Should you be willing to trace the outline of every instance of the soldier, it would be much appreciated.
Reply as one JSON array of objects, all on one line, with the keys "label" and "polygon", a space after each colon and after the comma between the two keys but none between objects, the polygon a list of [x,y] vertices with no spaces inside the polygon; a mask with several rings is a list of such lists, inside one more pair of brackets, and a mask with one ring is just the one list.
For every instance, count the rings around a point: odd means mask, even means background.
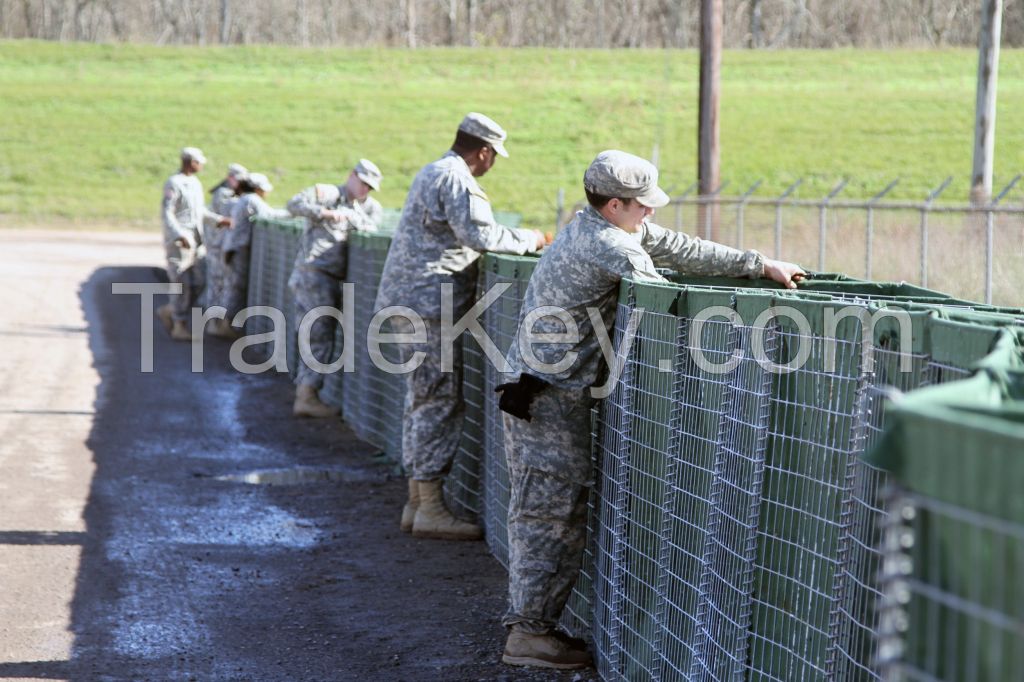
[{"label": "soldier", "polygon": [[[505,227],[495,222],[489,200],[476,181],[492,167],[497,156],[508,156],[503,144],[507,135],[497,123],[480,113],[469,113],[460,124],[451,150],[419,171],[408,194],[399,224],[387,256],[375,307],[407,306],[421,317],[426,327],[426,342],[398,346],[403,363],[422,352],[422,364],[406,375],[406,391],[403,421],[403,464],[409,479],[409,499],[402,512],[400,528],[419,537],[466,540],[481,538],[479,526],[456,519],[445,507],[442,496],[443,483],[459,444],[464,406],[461,393],[462,376],[461,345],[455,342],[452,372],[441,370],[441,285],[451,284],[454,295],[453,319],[459,319],[473,303],[477,276],[476,262],[483,250],[519,254],[540,250],[545,240],[539,231]],[[413,321],[398,317],[391,318],[393,332],[412,333]]]},{"label": "soldier", "polygon": [[286,209],[273,209],[263,198],[274,188],[265,174],[253,173],[238,183],[239,198],[233,203],[232,225],[225,235],[222,247],[225,272],[223,304],[227,312],[224,320],[220,320],[229,331],[218,335],[233,337],[238,335],[228,322],[246,305],[252,229],[253,220],[257,218],[272,219],[288,219],[292,214]]},{"label": "soldier", "polygon": [[[805,274],[797,265],[767,259],[756,251],[741,251],[665,229],[647,220],[656,209],[668,203],[669,198],[658,186],[658,170],[646,160],[618,150],[599,153],[584,175],[584,187],[589,204],[558,234],[537,265],[527,288],[519,324],[530,310],[553,305],[568,312],[581,330],[576,343],[550,343],[539,335],[565,332],[564,322],[553,316],[539,318],[519,343],[513,343],[507,357],[512,370],[508,382],[499,387],[511,491],[508,515],[510,562],[510,606],[502,622],[510,629],[502,660],[507,664],[556,668],[581,668],[592,663],[585,643],[557,631],[556,625],[579,572],[584,546],[588,492],[593,483],[590,412],[595,401],[591,391],[605,370],[587,307],[597,308],[607,330],[613,323],[620,278],[662,281],[656,267],[670,268],[685,274],[766,277],[792,288]],[[570,352],[578,353],[570,364],[551,368]],[[525,361],[521,348],[530,342],[530,362]]]},{"label": "soldier", "polygon": [[[376,231],[383,221],[383,210],[379,202],[369,196],[369,192],[379,189],[383,176],[376,165],[362,158],[342,185],[318,184],[304,190],[292,198],[286,206],[291,215],[307,217],[307,224],[288,284],[294,294],[296,305],[295,316],[297,328],[308,311],[320,306],[340,307],[341,282],[346,276],[348,232],[354,230]],[[303,417],[328,417],[337,415],[338,411],[322,402],[317,394],[323,383],[323,377],[300,361],[295,382],[297,386],[292,414]],[[313,356],[321,363],[328,364],[332,361],[336,321],[331,316],[319,317],[311,328],[309,344]]]},{"label": "soldier", "polygon": [[183,291],[173,302],[160,307],[156,312],[175,340],[191,340],[192,336],[187,325],[191,308],[197,303],[204,286],[204,262],[203,229],[230,225],[230,219],[211,211],[205,207],[202,187],[196,175],[202,170],[207,159],[197,147],[184,147],[181,152],[181,167],[179,172],[171,176],[165,184],[162,202],[162,215],[164,230],[164,243],[170,281],[182,283]]},{"label": "soldier", "polygon": [[[223,245],[229,230],[221,228],[210,230],[205,234],[206,256],[207,267],[206,274],[206,290],[208,306],[221,305],[227,307],[226,298],[226,285],[227,271],[223,256]],[[211,210],[221,215],[230,216],[239,195],[239,183],[249,175],[247,169],[240,164],[231,163],[225,178],[211,190]],[[210,322],[210,333],[217,336],[233,337],[234,333],[227,320],[215,319]]]}]

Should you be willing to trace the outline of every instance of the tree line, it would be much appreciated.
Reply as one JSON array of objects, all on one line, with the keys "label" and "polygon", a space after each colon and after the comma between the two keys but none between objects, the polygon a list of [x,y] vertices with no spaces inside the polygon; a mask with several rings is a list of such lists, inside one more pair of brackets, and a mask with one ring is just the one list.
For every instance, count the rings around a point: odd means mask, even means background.
[{"label": "tree line", "polygon": [[[448,46],[596,48],[690,48],[699,42],[699,0],[0,0],[0,37],[33,38],[58,41],[133,42],[163,44],[281,44],[305,46],[402,46],[409,47]],[[976,45],[981,1],[977,0],[734,0],[725,2],[724,45],[731,48],[805,48],[969,46]],[[1003,46],[1024,46],[1024,0],[1004,0]]]}]

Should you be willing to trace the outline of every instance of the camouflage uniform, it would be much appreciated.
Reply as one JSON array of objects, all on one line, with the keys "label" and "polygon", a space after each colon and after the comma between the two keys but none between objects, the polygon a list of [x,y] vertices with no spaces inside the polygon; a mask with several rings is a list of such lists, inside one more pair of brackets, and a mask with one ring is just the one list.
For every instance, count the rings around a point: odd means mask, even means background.
[{"label": "camouflage uniform", "polygon": [[[223,246],[228,228],[215,226],[205,232],[206,258],[207,265],[206,272],[206,297],[208,306],[219,305],[225,305],[226,288],[226,280],[227,274],[223,259]],[[212,192],[210,207],[212,211],[221,215],[230,216],[234,206],[238,199],[234,190],[226,185],[222,185]]]},{"label": "camouflage uniform", "polygon": [[[408,475],[417,480],[436,480],[449,470],[460,438],[463,405],[461,393],[462,373],[460,342],[455,344],[453,372],[441,372],[440,342],[441,284],[453,284],[455,321],[472,305],[476,290],[477,264],[481,250],[520,254],[536,250],[535,232],[496,224],[490,204],[463,158],[450,150],[440,159],[424,167],[414,179],[386,259],[375,306],[377,310],[394,305],[407,306],[419,314],[427,325],[429,342],[419,349],[428,353],[418,369],[406,375],[407,392],[403,420],[403,461]],[[400,351],[405,359],[415,350],[411,346]]]},{"label": "camouflage uniform", "polygon": [[[208,231],[216,228],[216,223],[223,217],[205,208],[202,185],[195,175],[186,175],[180,172],[171,176],[164,185],[162,207],[163,234],[169,281],[183,284],[183,293],[179,296],[172,298],[173,319],[186,322],[190,316],[190,309],[198,303],[198,299],[203,290],[205,278],[205,265],[204,228]],[[190,248],[184,248],[175,243],[179,239],[184,240]]]},{"label": "camouflage uniform", "polygon": [[[226,231],[222,245],[224,274],[223,289],[224,293],[219,303],[227,309],[227,319],[231,319],[246,305],[247,297],[252,223],[255,218],[284,219],[292,215],[285,209],[273,209],[258,194],[254,192],[246,194],[234,201],[232,215],[232,227]],[[230,262],[226,259],[230,253]]]},{"label": "camouflage uniform", "polygon": [[[297,194],[288,202],[287,209],[291,215],[307,217],[307,225],[301,239],[292,274],[288,282],[295,299],[295,323],[297,329],[306,313],[319,306],[330,306],[340,308],[340,286],[346,275],[348,233],[354,229],[376,232],[383,218],[383,210],[377,200],[367,197],[363,203],[350,200],[344,185],[317,184]],[[320,317],[312,327],[309,341],[311,354],[321,363],[328,364],[335,359],[333,353],[336,321],[330,317]],[[307,367],[300,360],[295,381],[296,385],[313,385],[319,390],[323,383],[323,376]],[[322,209],[343,211],[347,220],[340,222],[319,218]]]},{"label": "camouflage uniform", "polygon": [[[530,406],[531,422],[504,413],[505,446],[511,485],[508,525],[510,556],[510,608],[503,621],[535,634],[545,634],[554,629],[579,572],[584,543],[587,496],[593,481],[591,450],[591,408],[595,402],[589,388],[599,383],[605,364],[586,308],[598,308],[606,329],[612,330],[620,279],[664,280],[655,268],[662,267],[693,275],[762,276],[764,258],[755,251],[742,251],[687,236],[645,221],[638,233],[631,234],[609,223],[596,209],[587,206],[557,236],[538,263],[528,285],[520,318],[539,306],[556,306],[569,312],[580,330],[580,341],[572,346],[539,342],[531,345],[537,360],[554,365],[569,350],[579,353],[572,364],[558,373],[544,374],[527,366],[515,342],[508,352],[512,383],[525,373],[536,376],[551,384],[536,393]],[[533,325],[533,335],[565,332],[562,323],[549,316]]]}]

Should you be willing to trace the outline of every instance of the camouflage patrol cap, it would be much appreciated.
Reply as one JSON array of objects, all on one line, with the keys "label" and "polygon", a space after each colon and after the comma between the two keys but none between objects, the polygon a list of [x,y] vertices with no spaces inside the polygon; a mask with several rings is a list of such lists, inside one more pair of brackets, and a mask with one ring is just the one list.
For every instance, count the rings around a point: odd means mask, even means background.
[{"label": "camouflage patrol cap", "polygon": [[482,140],[494,148],[495,152],[502,156],[507,158],[508,154],[503,144],[507,137],[506,131],[492,119],[480,113],[472,112],[465,116],[460,125],[459,130]]},{"label": "camouflage patrol cap", "polygon": [[255,188],[268,192],[273,191],[273,186],[267,177],[267,176],[261,173],[252,173],[248,175],[248,182]]},{"label": "camouflage patrol cap", "polygon": [[652,163],[632,154],[617,150],[607,150],[599,153],[584,174],[584,186],[590,192],[607,197],[628,198],[636,199],[642,205],[651,208],[658,208],[666,205],[670,200],[667,194],[658,187],[658,170]]},{"label": "camouflage patrol cap", "polygon": [[372,162],[366,159],[360,159],[356,165],[354,171],[358,178],[368,185],[374,190],[379,190],[382,179],[382,174],[378,167]]},{"label": "camouflage patrol cap", "polygon": [[207,161],[206,157],[200,149],[196,147],[183,147],[180,155],[182,160],[193,160],[205,164]]},{"label": "camouflage patrol cap", "polygon": [[233,177],[237,179],[243,179],[249,175],[248,171],[245,167],[237,163],[233,163],[228,166],[228,175]]}]

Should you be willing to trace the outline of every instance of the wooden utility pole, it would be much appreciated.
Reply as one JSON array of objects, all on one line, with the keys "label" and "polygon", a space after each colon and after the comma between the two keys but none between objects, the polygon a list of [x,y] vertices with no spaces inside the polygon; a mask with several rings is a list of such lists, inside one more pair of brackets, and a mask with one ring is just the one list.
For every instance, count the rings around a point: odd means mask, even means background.
[{"label": "wooden utility pole", "polygon": [[972,203],[979,205],[987,203],[991,199],[996,116],[997,83],[1003,0],[983,0],[980,28],[976,110],[971,199]]},{"label": "wooden utility pole", "polygon": [[[707,196],[714,194],[720,185],[719,140],[719,90],[721,63],[723,23],[723,0],[701,0],[700,75],[698,146],[698,180],[699,194]],[[701,204],[698,226],[711,225],[710,238],[717,239],[719,211],[716,203]]]}]

